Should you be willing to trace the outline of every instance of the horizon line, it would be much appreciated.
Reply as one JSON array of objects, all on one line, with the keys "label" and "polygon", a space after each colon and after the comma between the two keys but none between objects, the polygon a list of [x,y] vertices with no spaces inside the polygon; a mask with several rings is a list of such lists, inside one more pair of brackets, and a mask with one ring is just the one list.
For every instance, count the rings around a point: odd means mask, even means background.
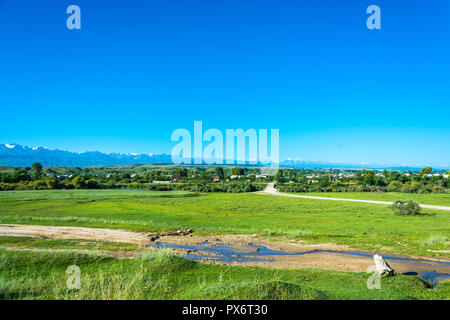
[{"label": "horizon line", "polygon": [[[357,169],[357,166],[362,166],[361,169],[374,168],[374,169],[399,167],[406,168],[420,168],[429,166],[438,169],[449,169],[450,166],[446,164],[419,164],[397,163],[383,163],[359,162],[346,161],[326,160],[310,160],[299,158],[287,158],[278,162],[280,166],[288,167],[289,166],[286,162],[308,163],[322,165],[330,165],[332,164],[340,166],[347,165],[354,166],[346,168],[341,166],[341,169]],[[92,152],[96,152],[107,155],[111,155],[115,154],[133,156],[148,156],[152,157],[161,156],[170,156],[170,153],[162,153],[158,154],[154,153],[135,153],[113,152],[104,152],[96,150],[89,151],[89,150],[81,152],[66,150],[55,148],[50,148],[43,146],[34,146],[32,147],[15,143],[4,143],[0,145],[12,150],[17,146],[23,147],[33,150],[33,151],[41,149],[52,151],[61,151],[76,154],[83,154]],[[225,163],[209,164],[183,164],[186,165],[241,165],[247,166],[252,165],[270,165],[257,162],[259,163],[253,164],[248,163],[242,164],[226,164],[227,159],[221,159]],[[190,160],[196,160],[193,156]],[[333,166],[329,166],[328,168],[333,168]],[[246,162],[250,162],[250,160],[246,160]]]}]

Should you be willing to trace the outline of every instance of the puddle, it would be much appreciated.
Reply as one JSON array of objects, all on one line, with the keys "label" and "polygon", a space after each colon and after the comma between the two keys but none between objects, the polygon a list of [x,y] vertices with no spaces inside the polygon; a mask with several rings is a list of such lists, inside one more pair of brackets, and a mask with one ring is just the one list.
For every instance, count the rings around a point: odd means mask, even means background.
[{"label": "puddle", "polygon": [[[275,262],[271,257],[278,256],[291,256],[310,255],[322,253],[329,253],[343,255],[349,255],[373,258],[373,254],[363,252],[351,251],[318,250],[314,251],[300,252],[293,253],[274,250],[268,248],[264,246],[256,245],[238,246],[222,245],[221,240],[217,239],[214,243],[207,240],[197,245],[187,245],[158,242],[148,246],[159,248],[184,249],[188,251],[186,259],[197,261],[216,261],[226,264],[256,262]],[[450,262],[438,261],[400,257],[396,256],[382,255],[389,263],[389,260],[408,263],[413,270],[415,265],[418,272],[408,272],[403,274],[415,275],[419,275],[421,278],[430,282],[435,286],[441,281],[445,279],[450,279],[450,273],[442,273],[436,272],[433,268],[433,264],[445,265],[449,266],[449,272],[450,272]],[[424,271],[427,267],[431,270]]]},{"label": "puddle", "polygon": [[[188,253],[184,258],[197,261],[203,260],[210,261],[216,261],[224,263],[233,263],[238,262],[242,263],[249,262],[273,262],[273,260],[252,256],[256,255],[261,256],[258,252],[258,248],[251,248],[257,246],[241,247],[243,248],[223,245],[212,245],[207,241],[206,241],[197,246],[191,245],[183,245],[158,242],[155,244],[150,246],[160,248],[183,249],[193,251]],[[207,255],[201,254],[201,252],[208,253]]]},{"label": "puddle", "polygon": [[432,286],[436,286],[440,283],[438,282],[444,280],[449,280],[450,278],[450,274],[440,273],[435,272],[431,271],[423,271],[420,275],[421,278],[430,282],[434,285]]}]

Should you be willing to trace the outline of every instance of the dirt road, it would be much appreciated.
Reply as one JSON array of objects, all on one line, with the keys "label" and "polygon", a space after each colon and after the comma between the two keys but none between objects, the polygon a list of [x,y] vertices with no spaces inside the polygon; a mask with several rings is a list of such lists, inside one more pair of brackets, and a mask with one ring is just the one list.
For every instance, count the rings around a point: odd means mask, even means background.
[{"label": "dirt road", "polygon": [[[276,190],[273,183],[268,183],[265,189],[261,192],[256,192],[259,194],[268,194],[272,195],[292,197],[310,199],[326,200],[337,201],[344,201],[353,202],[370,203],[377,204],[392,205],[393,202],[380,201],[370,200],[350,199],[325,197],[311,196],[292,194],[281,193]],[[450,207],[444,206],[428,205],[420,204],[421,207],[427,209],[443,210],[450,211]]]},{"label": "dirt road", "polygon": [[145,245],[150,243],[151,234],[145,233],[129,232],[129,231],[109,229],[97,228],[73,227],[51,226],[16,225],[14,224],[0,224],[0,236],[33,237],[37,237],[61,239],[80,239],[107,242],[115,242],[136,244],[141,245]]}]

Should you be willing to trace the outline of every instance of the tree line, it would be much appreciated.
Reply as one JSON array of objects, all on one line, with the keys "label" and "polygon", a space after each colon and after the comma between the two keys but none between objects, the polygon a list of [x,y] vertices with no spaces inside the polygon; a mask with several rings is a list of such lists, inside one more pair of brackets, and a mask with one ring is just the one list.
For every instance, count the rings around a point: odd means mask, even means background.
[{"label": "tree line", "polygon": [[338,175],[339,170],[325,172],[312,176],[296,170],[279,170],[274,178],[280,191],[287,192],[393,192],[416,193],[444,193],[450,187],[450,171],[443,174],[432,174],[433,171],[431,167],[426,167],[417,172],[404,172],[384,170],[378,173],[373,170],[356,170],[355,174],[347,175]]},{"label": "tree line", "polygon": [[108,189],[133,188],[154,190],[158,191],[183,190],[198,192],[252,192],[262,189],[266,183],[260,179],[255,179],[260,170],[237,167],[229,168],[218,167],[212,168],[196,168],[174,167],[145,169],[139,168],[109,168],[105,172],[105,168],[76,168],[65,169],[66,174],[60,174],[52,168],[44,168],[40,163],[34,163],[30,168],[18,168],[13,172],[0,173],[0,190],[4,191],[11,190],[40,190],[63,189]]},{"label": "tree line", "polygon": [[446,192],[450,185],[449,171],[445,174],[433,174],[432,167],[426,167],[419,171],[413,172],[362,170],[354,170],[294,169],[283,168],[278,170],[274,176],[260,175],[260,168],[250,167],[184,167],[180,166],[152,167],[129,167],[45,168],[39,163],[34,163],[31,167],[23,168],[14,168],[13,171],[0,173],[0,190],[37,190],[60,189],[101,189],[136,188],[160,191],[175,190],[184,190],[196,192],[251,192],[263,189],[267,182],[275,181],[279,190],[283,192],[394,192],[419,193],[439,193]]}]

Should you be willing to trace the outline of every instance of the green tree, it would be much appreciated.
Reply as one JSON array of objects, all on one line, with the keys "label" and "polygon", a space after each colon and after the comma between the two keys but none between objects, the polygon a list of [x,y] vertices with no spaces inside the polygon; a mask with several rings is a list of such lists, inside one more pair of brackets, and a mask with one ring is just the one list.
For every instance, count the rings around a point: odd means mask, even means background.
[{"label": "green tree", "polygon": [[244,169],[240,167],[233,167],[231,170],[231,175],[244,175]]},{"label": "green tree", "polygon": [[319,183],[320,187],[325,188],[330,186],[331,184],[330,179],[328,175],[322,175],[319,179]]},{"label": "green tree", "polygon": [[32,166],[32,175],[34,180],[37,180],[41,178],[43,174],[43,166],[38,162],[34,162]]},{"label": "green tree", "polygon": [[57,177],[53,176],[51,176],[46,180],[47,188],[50,189],[57,189],[59,186],[59,182]]},{"label": "green tree", "polygon": [[81,176],[77,176],[73,178],[71,183],[75,189],[81,189],[85,187],[85,182],[83,177]]},{"label": "green tree", "polygon": [[424,167],[420,172],[419,174],[422,175],[430,174],[432,171],[432,167]]},{"label": "green tree", "polygon": [[85,182],[86,187],[89,189],[97,189],[101,186],[100,185],[96,179],[92,178],[86,181]]},{"label": "green tree", "polygon": [[31,180],[31,178],[28,174],[28,173],[23,170],[18,170],[20,171],[15,171],[12,177],[12,182],[29,181]]},{"label": "green tree", "polygon": [[374,171],[365,171],[364,175],[364,179],[363,180],[364,184],[369,185],[375,185],[376,181],[376,175]]},{"label": "green tree", "polygon": [[362,183],[364,178],[363,175],[363,173],[359,170],[358,169],[355,175],[355,179],[359,182]]},{"label": "green tree", "polygon": [[411,183],[407,182],[409,183],[404,184],[402,188],[402,192],[409,193],[417,193],[421,186],[421,184],[417,182]]},{"label": "green tree", "polygon": [[388,186],[388,190],[392,192],[401,192],[402,190],[402,184],[398,181],[394,181],[396,180],[392,181],[391,181]]},{"label": "green tree", "polygon": [[175,171],[177,172],[175,173],[180,174],[181,177],[186,177],[188,174],[188,170],[186,168],[182,167],[179,168]]},{"label": "green tree", "polygon": [[397,171],[392,171],[389,176],[389,180],[392,181],[399,181],[402,175]]},{"label": "green tree", "polygon": [[221,178],[219,179],[223,179],[225,174],[224,171],[223,167],[216,167],[215,170],[215,175],[219,177]]},{"label": "green tree", "polygon": [[280,168],[274,176],[275,181],[279,183],[283,183],[285,179],[284,178],[283,172]]}]

